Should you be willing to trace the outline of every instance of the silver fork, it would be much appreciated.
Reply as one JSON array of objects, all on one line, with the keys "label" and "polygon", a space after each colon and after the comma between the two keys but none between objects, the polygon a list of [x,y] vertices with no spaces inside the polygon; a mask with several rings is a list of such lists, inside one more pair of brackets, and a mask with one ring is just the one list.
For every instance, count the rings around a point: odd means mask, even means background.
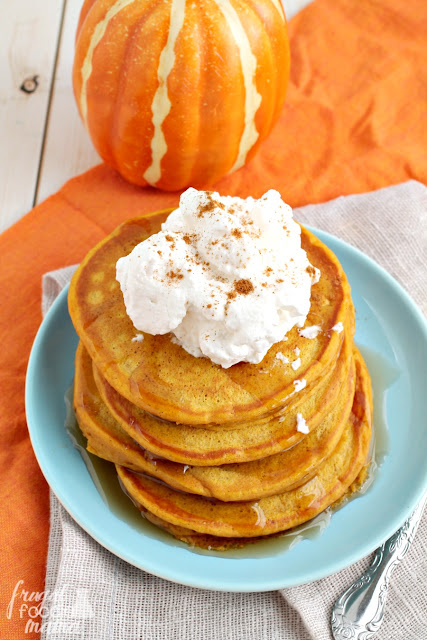
[{"label": "silver fork", "polygon": [[387,595],[391,574],[406,554],[410,547],[421,519],[427,497],[426,493],[415,510],[399,530],[394,533],[381,547],[376,550],[372,563],[365,573],[348,588],[338,599],[333,608],[331,620],[332,633],[335,640],[370,640],[378,630],[383,620]]}]

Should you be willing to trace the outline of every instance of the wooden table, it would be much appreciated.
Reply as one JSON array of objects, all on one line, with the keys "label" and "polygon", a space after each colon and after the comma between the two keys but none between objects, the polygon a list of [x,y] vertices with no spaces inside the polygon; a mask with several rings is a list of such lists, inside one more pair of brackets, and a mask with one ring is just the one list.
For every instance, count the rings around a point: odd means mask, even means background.
[{"label": "wooden table", "polygon": [[[80,120],[74,100],[71,81],[75,33],[79,12],[84,0],[14,0],[0,3],[1,62],[0,67],[0,169],[0,232],[21,218],[35,205],[59,189],[66,180],[86,170],[100,161]],[[282,0],[288,20],[311,0]]]}]

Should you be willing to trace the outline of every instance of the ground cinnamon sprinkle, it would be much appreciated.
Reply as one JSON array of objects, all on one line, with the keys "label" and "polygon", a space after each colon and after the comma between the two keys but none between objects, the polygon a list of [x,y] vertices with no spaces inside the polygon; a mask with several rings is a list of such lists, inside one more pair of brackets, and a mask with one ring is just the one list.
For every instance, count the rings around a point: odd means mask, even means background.
[{"label": "ground cinnamon sprinkle", "polygon": [[234,287],[236,292],[240,294],[246,295],[253,291],[254,289],[252,282],[248,279],[241,279],[239,280],[234,282]]},{"label": "ground cinnamon sprinkle", "polygon": [[310,276],[314,276],[315,274],[315,269],[312,265],[308,265],[306,269],[306,271]]},{"label": "ground cinnamon sprinkle", "polygon": [[171,271],[170,271],[165,275],[171,279],[181,279],[184,277],[182,273]]},{"label": "ground cinnamon sprinkle", "polygon": [[231,231],[232,235],[237,238],[241,238],[242,237],[242,233],[241,232],[239,229],[236,228]]},{"label": "ground cinnamon sprinkle", "polygon": [[184,234],[183,239],[186,244],[191,244],[191,239],[189,235],[185,235]]},{"label": "ground cinnamon sprinkle", "polygon": [[166,235],[165,238],[169,243],[170,241],[170,246],[172,250],[175,249],[175,241],[173,237],[169,235]]},{"label": "ground cinnamon sprinkle", "polygon": [[212,192],[206,192],[207,199],[206,203],[200,206],[197,215],[198,217],[202,217],[206,213],[213,211],[217,207],[223,210],[225,209],[225,205],[220,202],[213,199],[211,195]]},{"label": "ground cinnamon sprinkle", "polygon": [[212,201],[209,202],[199,207],[199,210],[197,215],[199,218],[203,216],[206,213],[212,211],[215,207],[215,206]]}]

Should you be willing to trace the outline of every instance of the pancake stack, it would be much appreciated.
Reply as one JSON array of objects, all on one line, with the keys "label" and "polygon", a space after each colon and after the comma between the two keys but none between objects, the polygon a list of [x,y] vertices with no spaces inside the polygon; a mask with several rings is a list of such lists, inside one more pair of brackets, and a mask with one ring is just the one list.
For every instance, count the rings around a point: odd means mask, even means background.
[{"label": "pancake stack", "polygon": [[221,550],[273,536],[309,520],[359,486],[366,469],[371,432],[372,401],[369,375],[361,356],[354,345],[354,311],[348,281],[335,255],[311,233],[302,227],[301,242],[311,264],[320,269],[321,277],[311,290],[311,307],[304,329],[294,327],[282,342],[273,345],[259,365],[240,363],[225,369],[205,358],[195,358],[172,341],[170,335],[154,336],[137,332],[127,314],[115,272],[117,259],[131,252],[136,245],[158,231],[170,210],[125,222],[86,256],[73,278],[69,292],[69,310],[80,341],[76,355],[74,406],[78,423],[87,440],[88,451],[114,463],[124,490],[148,519],[188,544]]}]

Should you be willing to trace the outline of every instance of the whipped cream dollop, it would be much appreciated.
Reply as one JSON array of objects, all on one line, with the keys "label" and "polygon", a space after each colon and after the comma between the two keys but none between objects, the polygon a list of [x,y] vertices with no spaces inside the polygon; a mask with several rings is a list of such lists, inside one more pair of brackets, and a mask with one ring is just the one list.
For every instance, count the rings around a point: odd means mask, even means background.
[{"label": "whipped cream dollop", "polygon": [[311,285],[318,281],[320,274],[309,262],[305,251],[301,248],[300,227],[292,218],[292,209],[283,202],[278,191],[270,190],[259,199],[222,196],[215,192],[205,192],[190,188],[181,195],[179,207],[169,215],[159,232],[136,246],[129,255],[118,260],[116,270],[127,312],[137,330],[154,335],[172,333],[175,341],[195,357],[205,356],[225,368],[242,361],[259,364],[272,345],[282,340],[293,326],[303,327],[310,307]]}]

